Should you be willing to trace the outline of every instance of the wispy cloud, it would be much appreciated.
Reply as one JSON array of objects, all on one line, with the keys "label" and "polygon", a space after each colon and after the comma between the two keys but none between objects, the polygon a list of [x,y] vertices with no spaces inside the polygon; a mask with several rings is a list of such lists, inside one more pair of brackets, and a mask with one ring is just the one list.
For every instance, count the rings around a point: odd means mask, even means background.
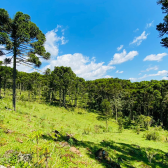
[{"label": "wispy cloud", "polygon": [[121,71],[117,70],[116,73],[123,73],[125,71]]},{"label": "wispy cloud", "polygon": [[135,82],[137,81],[137,78],[129,78],[130,81]]},{"label": "wispy cloud", "polygon": [[168,77],[164,77],[167,76],[168,72],[167,70],[161,70],[163,71],[159,71],[155,74],[146,74],[141,77],[137,78],[129,78],[132,82],[141,81],[141,80],[146,78],[149,77],[162,76],[164,76],[162,79],[164,78],[165,79]]},{"label": "wispy cloud", "polygon": [[158,62],[162,60],[163,57],[167,56],[167,53],[162,53],[160,54],[156,54],[158,55],[152,54],[147,56],[142,60],[145,61],[158,61]]},{"label": "wispy cloud", "polygon": [[129,44],[131,45],[132,44],[136,44],[138,47],[142,42],[144,40],[148,38],[146,37],[150,34],[146,34],[146,31],[145,31],[139,36],[134,38],[134,40]]},{"label": "wispy cloud", "polygon": [[117,49],[117,51],[120,51],[124,46],[125,45],[120,45]]},{"label": "wispy cloud", "polygon": [[141,71],[142,72],[147,72],[153,70],[158,70],[159,69],[158,66],[153,66],[155,67],[150,67],[145,70]]},{"label": "wispy cloud", "polygon": [[122,53],[118,53],[114,54],[113,58],[110,62],[109,65],[111,65],[120,64],[129,60],[132,60],[136,55],[137,57],[138,53],[137,51],[131,51],[127,54],[126,50],[124,49]]},{"label": "wispy cloud", "polygon": [[162,80],[168,80],[168,77],[163,77]]},{"label": "wispy cloud", "polygon": [[103,78],[112,78],[114,76],[107,75]]},{"label": "wispy cloud", "polygon": [[146,29],[151,27],[152,26],[153,26],[154,21],[150,22],[152,23],[147,23],[146,25]]},{"label": "wispy cloud", "polygon": [[138,27],[136,30],[133,31],[135,32],[139,31],[139,29]]}]

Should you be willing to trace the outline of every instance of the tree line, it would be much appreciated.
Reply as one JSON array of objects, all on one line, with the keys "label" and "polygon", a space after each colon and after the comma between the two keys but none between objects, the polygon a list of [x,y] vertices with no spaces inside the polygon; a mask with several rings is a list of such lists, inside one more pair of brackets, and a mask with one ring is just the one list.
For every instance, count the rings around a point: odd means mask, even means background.
[{"label": "tree line", "polygon": [[[91,81],[85,81],[83,78],[77,77],[70,67],[62,67],[55,67],[52,72],[49,68],[42,74],[35,72],[30,73],[22,72],[17,71],[16,79],[17,97],[24,99],[28,101],[37,100],[48,102],[52,104],[67,107],[80,107],[85,108],[98,113],[102,112],[104,116],[114,117],[117,121],[119,117],[127,117],[131,120],[135,120],[139,115],[151,116],[158,124],[162,124],[166,127],[168,127],[168,80],[156,80],[136,82],[133,83],[129,80],[124,80],[116,78],[108,78],[98,79]],[[7,89],[12,89],[12,85],[13,69],[9,67],[5,66],[0,66],[0,96],[4,97]],[[2,93],[2,88],[3,90],[3,96]]]}]

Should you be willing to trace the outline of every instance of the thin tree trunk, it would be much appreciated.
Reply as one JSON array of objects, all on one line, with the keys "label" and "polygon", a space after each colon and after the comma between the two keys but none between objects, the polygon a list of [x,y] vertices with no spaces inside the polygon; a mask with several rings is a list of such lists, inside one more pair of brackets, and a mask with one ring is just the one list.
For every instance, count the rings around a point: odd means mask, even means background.
[{"label": "thin tree trunk", "polygon": [[21,82],[20,84],[20,96],[21,94]]},{"label": "thin tree trunk", "polygon": [[77,98],[75,98],[75,106],[77,106]]},{"label": "thin tree trunk", "polygon": [[115,106],[116,112],[116,123],[118,119],[117,112],[117,108]]},{"label": "thin tree trunk", "polygon": [[63,89],[63,105],[65,108],[65,89]]},{"label": "thin tree trunk", "polygon": [[61,89],[59,91],[59,95],[60,107],[62,103],[61,102],[62,98]]},{"label": "thin tree trunk", "polygon": [[28,92],[28,98],[30,102],[30,89]]},{"label": "thin tree trunk", "polygon": [[14,44],[15,42],[14,47],[14,52],[13,65],[13,106],[15,112],[16,110],[16,53],[17,55],[16,50],[16,45],[15,47],[16,43],[15,41]]},{"label": "thin tree trunk", "polygon": [[106,118],[106,131],[108,131],[108,120]]},{"label": "thin tree trunk", "polygon": [[51,104],[51,96],[52,92],[50,91],[49,96],[50,102]]},{"label": "thin tree trunk", "polygon": [[6,94],[6,78],[4,81],[4,98]]}]

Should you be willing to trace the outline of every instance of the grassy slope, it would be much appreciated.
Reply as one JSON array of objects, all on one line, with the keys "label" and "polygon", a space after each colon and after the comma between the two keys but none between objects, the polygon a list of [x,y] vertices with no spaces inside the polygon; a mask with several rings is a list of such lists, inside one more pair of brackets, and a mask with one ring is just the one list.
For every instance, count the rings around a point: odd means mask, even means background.
[{"label": "grassy slope", "polygon": [[[152,167],[168,167],[161,163],[161,154],[165,154],[168,150],[168,143],[164,142],[157,142],[145,140],[143,137],[144,132],[142,132],[138,135],[131,130],[125,130],[121,133],[117,132],[118,127],[114,120],[109,121],[109,126],[112,130],[108,133],[104,133],[103,129],[95,130],[95,125],[105,126],[105,121],[98,121],[96,118],[98,114],[89,113],[81,109],[76,109],[73,111],[67,110],[63,108],[56,107],[43,104],[39,104],[35,102],[25,102],[19,101],[17,104],[17,112],[4,108],[6,107],[11,108],[11,100],[7,99],[0,99],[0,115],[5,117],[4,120],[3,125],[0,130],[0,142],[4,142],[4,145],[0,146],[0,155],[2,155],[8,150],[16,150],[21,151],[26,153],[30,153],[30,151],[35,150],[36,141],[30,141],[33,130],[41,130],[43,134],[47,135],[47,134],[52,132],[55,128],[63,133],[61,134],[72,133],[76,135],[74,136],[78,141],[77,148],[78,146],[83,157],[73,154],[74,158],[71,159],[71,161],[66,157],[63,156],[68,153],[71,154],[68,147],[60,148],[57,142],[54,142],[52,138],[40,138],[39,142],[39,146],[44,146],[45,143],[50,149],[51,158],[49,159],[50,167],[91,167],[98,168],[105,167],[104,163],[101,163],[95,160],[93,153],[98,149],[103,147],[107,151],[108,151],[111,158],[115,161],[117,161],[118,156],[127,159],[121,163],[121,167],[142,167],[139,165],[148,165]],[[156,154],[153,159],[151,164],[148,160],[144,149],[150,147]],[[8,129],[14,131],[13,133],[4,133]],[[90,132],[88,135],[83,132]],[[137,144],[142,148],[138,149]],[[84,114],[78,114],[78,112],[82,112]],[[163,131],[161,134],[165,134]],[[22,143],[18,141],[24,141]],[[89,147],[90,151],[87,151]],[[95,132],[98,131],[99,133]]]}]

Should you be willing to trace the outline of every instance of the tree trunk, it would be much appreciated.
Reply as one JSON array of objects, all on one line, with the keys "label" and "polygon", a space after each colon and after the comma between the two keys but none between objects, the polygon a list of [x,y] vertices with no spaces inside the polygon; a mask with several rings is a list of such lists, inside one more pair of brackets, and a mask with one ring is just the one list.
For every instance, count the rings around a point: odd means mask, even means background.
[{"label": "tree trunk", "polygon": [[117,112],[117,107],[115,107],[116,111],[116,123],[118,119]]},{"label": "tree trunk", "polygon": [[63,89],[63,105],[65,108],[65,102],[66,104],[65,99],[65,89]]},{"label": "tree trunk", "polygon": [[106,118],[106,131],[108,131],[108,120]]},{"label": "tree trunk", "polygon": [[75,106],[77,106],[77,98],[75,98]]},{"label": "tree trunk", "polygon": [[50,104],[51,102],[51,97],[52,93],[50,89],[49,96]]},{"label": "tree trunk", "polygon": [[20,84],[20,96],[21,94],[21,82]]},{"label": "tree trunk", "polygon": [[30,102],[30,89],[28,92],[28,98]]},{"label": "tree trunk", "polygon": [[6,94],[6,78],[4,81],[4,98]]},{"label": "tree trunk", "polygon": [[62,103],[61,104],[62,99],[61,88],[59,90],[59,95],[60,107]]},{"label": "tree trunk", "polygon": [[13,64],[13,106],[15,112],[16,110],[16,53],[17,55],[16,51],[17,51],[15,44],[16,46],[16,42],[13,43],[15,43],[14,46],[14,51]]}]

